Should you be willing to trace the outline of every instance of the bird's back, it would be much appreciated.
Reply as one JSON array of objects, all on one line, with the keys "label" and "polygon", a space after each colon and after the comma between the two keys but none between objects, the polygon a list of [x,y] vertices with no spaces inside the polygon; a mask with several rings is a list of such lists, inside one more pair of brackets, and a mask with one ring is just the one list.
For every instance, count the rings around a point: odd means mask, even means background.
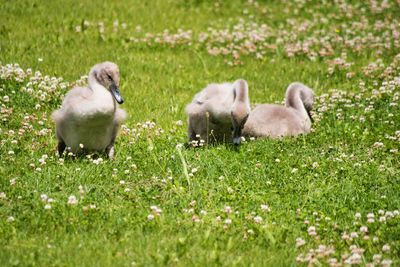
[{"label": "bird's back", "polygon": [[219,117],[230,114],[230,109],[233,103],[233,92],[231,83],[225,83],[221,84],[211,84],[204,88],[200,93],[196,94],[192,102],[186,107],[186,111],[189,116],[203,115],[207,112],[216,117]]},{"label": "bird's back", "polygon": [[254,110],[252,110],[246,123],[243,130],[243,135],[254,136],[259,136],[263,137],[268,136],[275,138],[282,136],[298,135],[299,133],[303,132],[303,128],[301,122],[301,117],[295,109],[273,104],[262,104],[257,106]]}]

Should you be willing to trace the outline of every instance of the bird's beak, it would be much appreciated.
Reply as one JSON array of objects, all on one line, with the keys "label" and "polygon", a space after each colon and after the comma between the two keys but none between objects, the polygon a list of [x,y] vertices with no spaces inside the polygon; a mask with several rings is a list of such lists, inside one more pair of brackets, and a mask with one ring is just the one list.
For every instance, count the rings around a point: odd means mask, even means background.
[{"label": "bird's beak", "polygon": [[233,141],[234,145],[239,145],[241,142],[241,128],[235,128],[234,130],[233,137]]},{"label": "bird's beak", "polygon": [[117,85],[113,83],[110,87],[110,89],[112,93],[112,94],[117,102],[117,103],[121,104],[125,101],[124,100],[120,92],[119,87],[118,85],[117,87]]},{"label": "bird's beak", "polygon": [[311,121],[311,123],[314,123],[314,120],[311,114],[311,110],[310,110],[307,112]]}]

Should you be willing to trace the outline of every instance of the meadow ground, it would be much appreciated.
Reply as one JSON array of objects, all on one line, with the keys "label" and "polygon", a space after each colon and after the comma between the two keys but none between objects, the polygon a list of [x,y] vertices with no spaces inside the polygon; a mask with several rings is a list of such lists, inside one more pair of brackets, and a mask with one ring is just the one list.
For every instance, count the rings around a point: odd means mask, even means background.
[{"label": "meadow ground", "polygon": [[[2,266],[41,266],[222,265],[285,266],[315,264],[337,266],[355,264],[367,265],[400,266],[400,171],[399,167],[400,123],[399,101],[400,89],[400,1],[235,1],[168,0],[158,1],[18,1],[5,0],[0,3],[0,126],[0,262]],[[223,145],[186,149],[178,145],[186,142],[186,117],[184,109],[196,92],[213,82],[233,81],[242,77],[249,82],[250,98],[253,103],[281,103],[287,86],[294,81],[299,81],[314,89],[316,96],[312,133],[295,139],[246,141],[237,150]],[[55,126],[50,117],[52,111],[59,107],[66,92],[77,84],[85,84],[90,66],[106,60],[118,63],[121,73],[121,90],[126,101],[122,106],[129,114],[116,141],[116,160],[108,160],[105,155],[59,159],[56,155]]]}]

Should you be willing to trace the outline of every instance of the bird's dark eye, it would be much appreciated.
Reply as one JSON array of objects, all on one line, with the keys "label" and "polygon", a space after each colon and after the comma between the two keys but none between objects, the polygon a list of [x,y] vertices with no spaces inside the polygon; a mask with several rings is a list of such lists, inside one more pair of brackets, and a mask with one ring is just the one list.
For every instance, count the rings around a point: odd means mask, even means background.
[{"label": "bird's dark eye", "polygon": [[107,74],[108,79],[111,81],[113,80],[111,76]]}]

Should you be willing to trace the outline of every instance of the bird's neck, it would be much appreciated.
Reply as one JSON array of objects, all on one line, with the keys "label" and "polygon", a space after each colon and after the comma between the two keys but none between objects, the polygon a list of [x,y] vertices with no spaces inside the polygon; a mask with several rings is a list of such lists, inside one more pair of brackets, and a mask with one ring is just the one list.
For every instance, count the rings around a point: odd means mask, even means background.
[{"label": "bird's neck", "polygon": [[93,92],[98,92],[107,89],[102,85],[100,84],[96,78],[94,71],[91,71],[89,75],[88,81],[89,87]]},{"label": "bird's neck", "polygon": [[307,111],[301,98],[301,91],[302,89],[297,86],[293,86],[287,91],[285,99],[286,105],[286,107],[290,107],[295,109],[302,114],[302,117],[306,118],[304,119],[309,119],[309,117]]},{"label": "bird's neck", "polygon": [[234,89],[235,91],[235,95],[234,104],[245,104],[249,109],[250,107],[248,95],[248,91],[246,87],[239,86]]}]

